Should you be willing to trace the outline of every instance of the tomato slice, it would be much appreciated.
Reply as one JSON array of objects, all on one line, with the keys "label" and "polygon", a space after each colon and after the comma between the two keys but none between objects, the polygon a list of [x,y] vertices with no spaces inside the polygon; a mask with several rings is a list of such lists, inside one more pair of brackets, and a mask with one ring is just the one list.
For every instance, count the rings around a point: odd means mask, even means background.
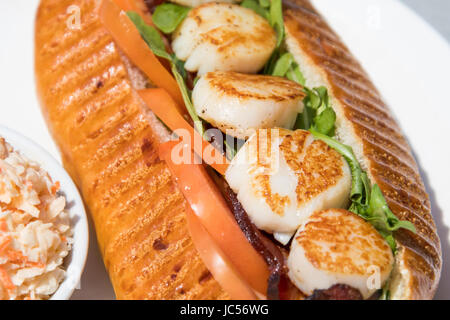
[{"label": "tomato slice", "polygon": [[100,9],[100,19],[118,45],[125,53],[130,60],[157,86],[166,89],[179,106],[184,106],[184,102],[179,88],[175,80],[168,70],[164,67],[144,41],[133,23],[128,17],[125,12],[120,9],[120,7],[110,0],[103,0]]},{"label": "tomato slice", "polygon": [[173,157],[173,151],[182,146],[187,151],[193,153],[189,147],[185,143],[178,141],[170,141],[160,145],[160,158],[165,160],[177,185],[187,200],[192,209],[210,235],[237,269],[256,292],[260,294],[265,295],[267,291],[269,272],[268,267],[261,255],[256,251],[247,239],[229,209],[220,192],[202,165],[196,164],[177,163],[176,157]]},{"label": "tomato slice", "polygon": [[152,18],[151,20],[151,15],[147,13],[143,10],[143,6],[146,5],[141,1],[143,0],[113,0],[122,10],[127,11],[134,11],[140,14],[140,16],[145,20],[146,24],[153,25]]},{"label": "tomato slice", "polygon": [[140,96],[151,110],[155,113],[158,118],[173,131],[181,129],[185,130],[185,134],[181,135],[184,139],[188,139],[187,141],[196,154],[201,156],[206,163],[223,175],[224,175],[228,165],[228,160],[206,140],[202,139],[201,135],[183,118],[179,111],[180,109],[168,93],[163,88],[154,88],[137,91]]},{"label": "tomato slice", "polygon": [[186,213],[189,231],[193,242],[199,253],[202,260],[215,279],[230,296],[232,299],[239,300],[257,300],[257,297],[249,285],[243,278],[233,265],[229,258],[223,252],[208,232],[203,226],[199,219],[195,214],[190,207],[189,207]]}]

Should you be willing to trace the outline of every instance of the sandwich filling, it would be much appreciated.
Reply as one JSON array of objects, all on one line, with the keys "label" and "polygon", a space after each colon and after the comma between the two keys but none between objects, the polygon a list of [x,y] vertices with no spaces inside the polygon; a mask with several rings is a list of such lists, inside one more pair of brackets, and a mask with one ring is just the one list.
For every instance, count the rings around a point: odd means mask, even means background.
[{"label": "sandwich filling", "polygon": [[392,233],[402,227],[415,233],[414,226],[409,222],[399,220],[389,208],[379,187],[371,184],[367,174],[360,166],[350,147],[339,142],[335,137],[336,117],[326,87],[309,88],[305,86],[305,78],[293,55],[286,50],[282,5],[281,0],[245,0],[239,4],[204,1],[174,0],[173,3],[149,4],[154,26],[149,26],[136,11],[127,13],[154,54],[169,61],[173,75],[180,88],[190,119],[201,136],[209,140],[205,128],[214,127],[223,132],[226,155],[231,161],[224,178],[211,173],[215,179],[242,230],[255,248],[265,259],[271,269],[267,297],[282,298],[287,278],[305,296],[312,298],[369,298],[387,286],[397,247]]}]

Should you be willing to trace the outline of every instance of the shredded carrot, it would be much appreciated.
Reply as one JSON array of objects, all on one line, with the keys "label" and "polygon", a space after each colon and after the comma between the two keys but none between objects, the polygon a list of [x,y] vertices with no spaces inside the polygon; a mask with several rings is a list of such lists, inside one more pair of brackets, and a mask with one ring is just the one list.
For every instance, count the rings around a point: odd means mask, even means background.
[{"label": "shredded carrot", "polygon": [[24,266],[27,267],[33,267],[42,268],[46,265],[40,262],[35,262],[29,261],[27,257],[24,256],[21,252],[10,249],[11,250],[8,250],[6,254],[11,263],[19,263]]},{"label": "shredded carrot", "polygon": [[60,187],[60,182],[58,181],[56,181],[53,185],[51,189],[52,194],[54,195],[59,191]]},{"label": "shredded carrot", "polygon": [[40,262],[35,262],[29,261],[27,257],[22,254],[21,252],[8,247],[10,244],[12,240],[11,236],[6,236],[0,244],[0,256],[6,256],[8,260],[12,263],[19,264],[26,267],[33,267],[44,268],[46,265]]},{"label": "shredded carrot", "polygon": [[8,236],[1,242],[0,243],[0,255],[3,255],[6,249],[9,245],[11,241],[12,240],[10,236]]},{"label": "shredded carrot", "polygon": [[1,219],[0,220],[0,231],[6,232],[7,231],[8,231],[7,225],[5,220]]},{"label": "shredded carrot", "polygon": [[27,191],[28,189],[30,191],[33,187],[33,185],[31,181],[30,180],[26,180],[26,182],[25,182],[27,187]]},{"label": "shredded carrot", "polygon": [[15,286],[12,281],[7,272],[4,268],[0,266],[0,281],[6,289],[11,290],[15,289]]}]

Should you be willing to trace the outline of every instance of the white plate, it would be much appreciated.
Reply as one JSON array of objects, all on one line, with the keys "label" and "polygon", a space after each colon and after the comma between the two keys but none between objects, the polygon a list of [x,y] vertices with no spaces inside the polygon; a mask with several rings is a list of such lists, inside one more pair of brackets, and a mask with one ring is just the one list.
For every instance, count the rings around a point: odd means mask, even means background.
[{"label": "white plate", "polygon": [[32,161],[37,162],[42,168],[48,172],[53,181],[59,181],[61,186],[60,191],[66,197],[67,208],[72,224],[73,236],[74,242],[70,254],[65,258],[64,262],[66,269],[66,278],[60,285],[58,289],[51,298],[53,300],[68,300],[78,285],[86,263],[88,248],[89,236],[87,218],[83,202],[75,185],[68,174],[56,160],[45,150],[31,140],[14,131],[0,125],[0,136],[4,138],[14,149],[22,154]]},{"label": "white plate", "polygon": [[[433,214],[438,226],[445,261],[440,286],[436,298],[450,299],[450,240],[449,236],[450,218],[450,144],[446,138],[449,130],[450,108],[446,95],[449,83],[450,67],[450,49],[447,43],[425,22],[402,4],[395,0],[315,0],[314,3],[364,66],[396,115],[413,148],[422,170],[422,174],[431,198]],[[35,96],[33,68],[33,34],[34,16],[38,0],[1,0],[0,5],[0,38],[2,42],[0,57],[0,84],[2,107],[0,111],[0,123],[16,129],[26,136],[32,137],[56,157],[58,154],[43,122]],[[80,291],[75,293],[75,298],[90,298],[105,299],[114,297],[96,247],[91,246],[88,263]]]}]

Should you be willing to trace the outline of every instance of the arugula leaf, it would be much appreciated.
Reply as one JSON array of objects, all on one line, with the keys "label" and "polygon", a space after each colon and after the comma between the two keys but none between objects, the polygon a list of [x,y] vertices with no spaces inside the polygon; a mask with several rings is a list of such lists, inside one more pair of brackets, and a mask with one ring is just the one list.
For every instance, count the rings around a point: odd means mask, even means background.
[{"label": "arugula leaf", "polygon": [[284,77],[290,69],[294,61],[292,54],[288,52],[282,54],[278,60],[276,62],[274,66],[274,70],[272,71],[272,75],[275,76]]},{"label": "arugula leaf", "polygon": [[277,37],[277,41],[276,46],[269,60],[266,64],[264,68],[264,74],[272,74],[275,66],[276,61],[278,60],[281,54],[283,41],[284,41],[285,33],[283,16],[282,7],[282,0],[271,0],[270,3],[268,20],[271,25],[275,30]]},{"label": "arugula leaf", "polygon": [[127,15],[134,24],[140,33],[141,37],[142,37],[150,48],[154,53],[156,55],[171,61],[172,57],[166,52],[165,45],[158,31],[154,27],[147,25],[138,13],[133,11],[128,11]]},{"label": "arugula leaf", "polygon": [[261,7],[265,8],[269,8],[270,6],[271,1],[269,0],[259,0],[259,5],[260,3]]},{"label": "arugula leaf", "polygon": [[387,280],[385,284],[382,289],[382,292],[380,297],[379,300],[390,300],[390,289],[389,291],[390,284],[390,280]]},{"label": "arugula leaf", "polygon": [[315,113],[315,110],[307,106],[305,106],[303,112],[298,114],[296,121],[294,125],[294,130],[299,129],[305,130],[309,130],[313,122]]},{"label": "arugula leaf", "polygon": [[416,229],[412,223],[408,221],[401,221],[395,216],[389,208],[380,188],[375,183],[371,188],[367,173],[363,171],[353,152],[352,148],[339,142],[332,138],[311,128],[310,131],[315,137],[327,143],[332,148],[339,152],[347,161],[351,170],[352,182],[350,197],[352,203],[349,210],[357,214],[372,224],[388,243],[395,254],[396,250],[396,244],[393,236],[393,232],[401,228],[403,228],[415,233]]},{"label": "arugula leaf", "polygon": [[306,81],[297,63],[294,62],[291,67],[286,74],[286,76],[289,80],[294,81],[304,86]]},{"label": "arugula leaf", "polygon": [[321,133],[325,134],[329,136],[333,136],[334,135],[334,131],[336,116],[335,112],[331,107],[327,107],[329,108],[326,108],[314,118],[314,128]]},{"label": "arugula leaf", "polygon": [[319,87],[311,89],[304,87],[306,95],[303,101],[304,109],[302,113],[298,115],[296,123],[294,128],[307,130],[313,128],[320,133],[330,136],[334,135],[336,115],[329,101],[328,93],[326,87]]},{"label": "arugula leaf", "polygon": [[400,221],[393,213],[390,209],[378,185],[376,183],[372,188],[367,214],[368,218],[374,221],[374,224],[378,225],[379,230],[383,228],[387,231],[395,231],[401,228],[407,229],[412,232],[416,232],[414,225],[408,221]]},{"label": "arugula leaf", "polygon": [[[261,3],[261,1],[258,2],[257,0],[244,0],[241,4],[241,6],[252,10],[264,18],[268,20],[269,18],[269,12]],[[263,2],[265,1],[263,0],[262,0]]]},{"label": "arugula leaf", "polygon": [[203,136],[204,132],[203,123],[198,116],[192,103],[190,96],[191,94],[185,83],[186,73],[184,67],[184,63],[175,56],[168,53],[165,48],[164,43],[158,31],[152,26],[146,24],[138,13],[131,11],[127,12],[127,14],[130,19],[134,24],[147,44],[154,54],[169,61],[171,65],[171,70],[179,87],[188,112],[191,117],[198,132]]},{"label": "arugula leaf", "polygon": [[190,10],[190,8],[171,3],[164,3],[157,6],[152,16],[153,22],[157,28],[166,34],[172,33],[185,18]]},{"label": "arugula leaf", "polygon": [[[241,6],[251,9],[261,16],[268,20],[269,24],[273,27],[276,33],[277,39],[276,46],[264,68],[263,74],[272,74],[274,70],[276,63],[280,57],[282,53],[282,46],[285,35],[284,22],[283,18],[282,5],[282,0],[244,0],[241,4]],[[290,77],[297,77],[301,79],[298,72],[294,73],[290,72]]]},{"label": "arugula leaf", "polygon": [[277,61],[275,63],[273,68],[272,75],[275,76],[285,77],[302,85],[306,84],[305,83],[305,79],[298,65],[295,61],[292,54],[288,52],[284,52],[286,53],[281,54]]},{"label": "arugula leaf", "polygon": [[284,27],[284,23],[282,9],[282,0],[271,0],[270,2],[269,15],[269,21],[272,26],[275,30],[277,35],[277,43],[276,47],[279,48],[281,45],[284,39],[285,33]]}]

